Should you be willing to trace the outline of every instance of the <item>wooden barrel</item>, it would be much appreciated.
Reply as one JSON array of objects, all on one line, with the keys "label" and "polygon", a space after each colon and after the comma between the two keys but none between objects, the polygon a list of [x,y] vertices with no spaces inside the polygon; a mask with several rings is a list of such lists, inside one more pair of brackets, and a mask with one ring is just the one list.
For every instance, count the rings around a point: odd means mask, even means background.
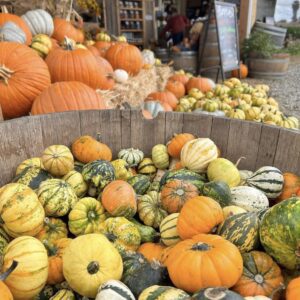
[{"label": "wooden barrel", "polygon": [[151,151],[153,146],[160,143],[165,144],[171,139],[174,133],[180,133],[184,132],[193,134],[199,137],[207,137],[213,139],[224,157],[236,162],[241,157],[246,157],[239,165],[239,169],[256,170],[262,166],[274,166],[283,171],[294,172],[300,174],[300,154],[298,150],[300,146],[300,132],[254,122],[190,113],[160,112],[155,119],[147,120],[142,117],[141,111],[133,110],[102,110],[100,111],[79,111],[27,117],[0,122],[0,135],[1,139],[0,148],[0,187],[12,180],[17,166],[24,160],[30,157],[40,156],[45,148],[54,144],[61,144],[69,146],[78,137],[82,135],[90,135],[94,137],[101,131],[101,140],[112,148],[114,158],[121,149],[132,147],[141,149],[147,156],[151,157]]},{"label": "wooden barrel", "polygon": [[269,35],[277,48],[282,48],[284,45],[284,41],[286,36],[287,30],[286,28],[282,28],[277,26],[272,25],[263,23],[261,22],[256,22],[254,27],[253,30],[256,31],[263,32]]},{"label": "wooden barrel", "polygon": [[174,63],[173,65],[175,70],[179,70],[181,69],[185,70],[185,71],[193,74],[197,74],[198,64],[198,52],[192,51],[181,51],[183,52],[176,53],[172,53],[171,55],[171,59]]},{"label": "wooden barrel", "polygon": [[248,65],[249,71],[249,75],[250,77],[266,79],[278,79],[283,78],[286,74],[288,70],[289,62],[289,56],[287,55],[282,55],[280,56],[276,56],[272,58],[267,59],[263,58],[249,58],[247,63]]},{"label": "wooden barrel", "polygon": [[166,64],[170,62],[170,53],[169,49],[165,48],[156,48],[155,51],[155,56],[162,61],[162,63]]}]

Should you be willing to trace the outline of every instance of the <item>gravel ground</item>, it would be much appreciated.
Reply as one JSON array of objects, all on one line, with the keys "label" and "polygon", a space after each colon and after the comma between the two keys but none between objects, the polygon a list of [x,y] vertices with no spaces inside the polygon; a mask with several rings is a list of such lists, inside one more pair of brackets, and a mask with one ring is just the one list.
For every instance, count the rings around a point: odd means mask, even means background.
[{"label": "gravel ground", "polygon": [[278,101],[283,112],[288,115],[292,115],[300,119],[300,62],[291,62],[289,68],[287,75],[282,79],[273,80],[259,79],[253,79],[249,78],[245,80],[247,82],[252,85],[264,83],[270,86],[271,96]]}]

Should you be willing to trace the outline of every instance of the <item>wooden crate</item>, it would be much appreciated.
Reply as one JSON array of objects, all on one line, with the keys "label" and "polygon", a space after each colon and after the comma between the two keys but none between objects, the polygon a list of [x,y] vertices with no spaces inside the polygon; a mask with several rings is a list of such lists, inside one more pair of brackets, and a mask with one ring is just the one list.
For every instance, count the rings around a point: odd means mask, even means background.
[{"label": "wooden crate", "polygon": [[265,125],[258,123],[191,113],[161,113],[153,120],[144,120],[140,111],[131,110],[108,110],[106,111],[88,111],[70,112],[20,118],[3,122],[0,122],[0,186],[6,184],[13,178],[15,170],[18,164],[29,157],[40,156],[45,147],[54,144],[64,144],[70,146],[73,140],[81,135],[91,135],[96,137],[97,132],[101,134],[102,140],[112,148],[115,157],[121,148],[138,147],[148,155],[151,153],[152,146],[158,143],[166,143],[174,133],[188,132],[201,137],[210,137],[220,149],[223,156],[235,162],[241,157],[246,157],[240,163],[239,168],[253,170],[266,165],[273,165],[284,171],[300,173],[300,132],[288,130],[277,127]]}]

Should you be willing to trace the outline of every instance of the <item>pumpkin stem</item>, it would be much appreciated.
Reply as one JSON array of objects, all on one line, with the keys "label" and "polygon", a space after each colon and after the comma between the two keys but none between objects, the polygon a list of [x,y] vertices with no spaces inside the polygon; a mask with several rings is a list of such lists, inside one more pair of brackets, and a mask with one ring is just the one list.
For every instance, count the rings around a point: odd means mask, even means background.
[{"label": "pumpkin stem", "polygon": [[191,250],[200,251],[207,251],[211,249],[211,246],[205,243],[203,243],[199,242],[199,243],[194,244],[191,249]]},{"label": "pumpkin stem", "polygon": [[264,279],[262,275],[260,274],[256,274],[254,278],[254,281],[255,279],[256,283],[261,284],[264,282]]},{"label": "pumpkin stem", "polygon": [[3,80],[6,85],[8,85],[8,79],[12,78],[11,77],[14,72],[14,71],[11,70],[3,65],[1,66],[0,67],[0,80]]},{"label": "pumpkin stem", "polygon": [[98,273],[98,272],[100,268],[99,263],[97,261],[94,261],[90,262],[87,268],[88,273],[92,275]]},{"label": "pumpkin stem", "polygon": [[47,217],[45,217],[44,221],[45,225],[49,227],[51,231],[52,229],[52,231],[56,230],[56,226],[49,221],[51,220]]},{"label": "pumpkin stem", "polygon": [[89,220],[95,220],[97,217],[97,213],[96,215],[95,211],[92,211],[92,210],[88,212],[87,216]]},{"label": "pumpkin stem", "polygon": [[7,14],[9,13],[7,8],[4,4],[2,7],[1,5],[1,12]]},{"label": "pumpkin stem", "polygon": [[100,142],[101,140],[101,133],[97,133],[96,136],[97,141]]},{"label": "pumpkin stem", "polygon": [[64,42],[65,49],[70,51],[75,50],[75,48],[73,44],[71,39],[66,36],[65,35]]},{"label": "pumpkin stem", "polygon": [[205,295],[206,299],[213,300],[217,299],[221,299],[225,298],[226,294],[225,292],[227,289],[223,287],[219,287],[221,288],[207,288],[204,293],[204,297]]},{"label": "pumpkin stem", "polygon": [[43,242],[42,240],[43,244],[45,247],[47,251],[49,256],[55,256],[58,250],[55,246],[51,245],[50,244],[47,240],[43,240]]},{"label": "pumpkin stem", "polygon": [[114,243],[115,242],[117,238],[114,234],[110,233],[106,233],[105,235],[108,239],[110,242]]},{"label": "pumpkin stem", "polygon": [[240,157],[236,163],[235,166],[238,167],[238,165],[239,165],[241,160],[244,159],[246,159],[246,157]]},{"label": "pumpkin stem", "polygon": [[18,266],[18,262],[14,260],[12,263],[12,264],[4,273],[0,274],[0,281],[4,281],[16,268]]}]

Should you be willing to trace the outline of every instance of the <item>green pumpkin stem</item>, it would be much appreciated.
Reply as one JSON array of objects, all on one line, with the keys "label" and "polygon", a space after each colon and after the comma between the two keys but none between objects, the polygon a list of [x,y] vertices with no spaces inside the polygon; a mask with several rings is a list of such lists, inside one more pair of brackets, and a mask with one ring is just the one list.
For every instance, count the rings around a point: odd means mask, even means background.
[{"label": "green pumpkin stem", "polygon": [[16,268],[18,266],[18,262],[14,260],[12,263],[12,264],[4,273],[0,274],[0,281],[4,281]]},{"label": "green pumpkin stem", "polygon": [[207,251],[211,249],[211,246],[205,243],[203,243],[199,242],[199,243],[194,244],[191,249],[191,250],[200,251]]},{"label": "green pumpkin stem", "polygon": [[110,242],[114,243],[117,239],[117,237],[112,233],[106,233],[105,235]]},{"label": "green pumpkin stem", "polygon": [[97,261],[94,261],[90,262],[87,268],[88,273],[92,275],[98,273],[98,272],[100,268],[99,263]]},{"label": "green pumpkin stem", "polygon": [[55,246],[50,244],[47,240],[43,240],[43,242],[42,240],[43,244],[45,247],[47,251],[49,256],[55,256],[58,250],[56,246],[55,248]]}]

